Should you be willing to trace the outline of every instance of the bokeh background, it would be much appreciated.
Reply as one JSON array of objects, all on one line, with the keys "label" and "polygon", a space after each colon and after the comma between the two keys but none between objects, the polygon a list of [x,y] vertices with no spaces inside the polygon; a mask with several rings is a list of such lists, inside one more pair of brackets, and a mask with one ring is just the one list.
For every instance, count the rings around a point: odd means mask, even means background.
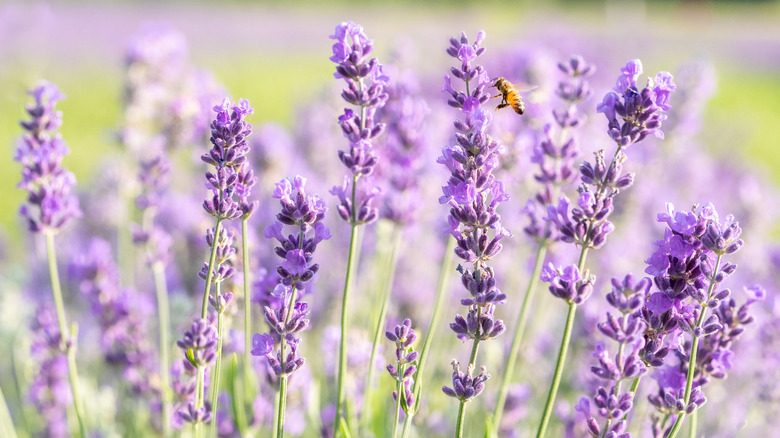
[{"label": "bokeh background", "polygon": [[[671,100],[694,104],[678,107],[668,126],[675,127],[696,118],[696,129],[684,128],[686,135],[643,143],[644,150],[631,151],[639,180],[622,213],[624,221],[601,257],[593,256],[594,266],[604,278],[631,270],[640,272],[651,247],[654,216],[668,200],[685,209],[695,202],[721,201],[726,213],[744,213],[746,248],[738,261],[747,272],[734,287],[765,280],[770,293],[775,293],[780,254],[777,250],[780,164],[780,2],[660,1],[603,1],[499,2],[422,1],[174,2],[59,2],[7,1],[0,3],[0,139],[7,158],[0,161],[0,247],[5,285],[14,285],[2,301],[16,305],[28,280],[23,267],[35,249],[17,214],[25,193],[16,189],[21,167],[11,159],[28,96],[25,91],[44,78],[58,85],[68,97],[57,106],[64,114],[62,134],[72,152],[64,164],[77,175],[82,195],[95,190],[108,156],[123,154],[117,135],[123,121],[124,56],[131,39],[145,29],[158,26],[176,29],[186,40],[190,64],[211,73],[231,97],[249,99],[256,112],[250,117],[268,160],[284,162],[264,176],[256,195],[268,197],[274,181],[303,169],[312,170],[318,192],[331,201],[327,189],[341,178],[335,151],[343,146],[335,121],[343,106],[338,97],[341,84],[333,79],[330,36],[337,23],[350,19],[361,24],[374,43],[379,60],[394,60],[418,77],[422,94],[431,108],[429,158],[424,166],[429,204],[424,229],[411,231],[412,241],[431,248],[406,247],[406,274],[398,280],[401,296],[391,311],[391,322],[408,313],[426,322],[441,250],[434,226],[447,213],[434,202],[445,177],[434,158],[446,142],[454,113],[444,105],[442,78],[454,61],[444,53],[449,37],[486,31],[484,62],[491,73],[540,87],[527,97],[529,115],[519,123],[508,110],[496,114],[497,136],[505,129],[509,156],[518,163],[506,180],[528,190],[530,146],[512,131],[517,123],[534,130],[533,119],[546,109],[559,76],[554,64],[576,53],[597,64],[599,72],[592,82],[597,94],[586,103],[591,126],[581,134],[585,160],[597,147],[607,145],[603,117],[595,114],[595,106],[627,60],[641,57],[648,77],[663,69],[676,74],[682,91]],[[711,419],[722,405],[734,410],[733,419],[719,417],[706,429],[715,436],[730,436],[748,423],[759,437],[774,420],[755,419],[779,409],[775,403],[746,414],[758,397],[754,391],[767,375],[757,359],[738,370],[745,379],[713,389]],[[335,298],[344,258],[344,229],[336,225],[334,251],[327,256],[335,267],[324,273],[312,306],[315,329],[302,347],[311,359],[307,366],[317,379],[328,354],[319,350],[334,334],[328,327],[338,317],[326,307]],[[16,380],[9,378],[9,366],[0,362],[0,382],[16,417],[24,397],[23,376],[35,372],[16,333],[33,307],[2,306],[0,332],[14,358]],[[546,295],[541,300],[530,333],[535,343],[523,354],[525,363],[541,363],[553,354],[559,330],[554,300]],[[531,192],[518,192],[509,219],[517,236],[497,270],[512,284],[525,284],[521,268],[527,268],[529,248],[518,212]],[[436,356],[433,389],[447,383],[449,359],[467,355],[445,326]],[[454,405],[437,394],[422,429],[436,435],[453,427],[447,413]],[[768,299],[761,328],[752,339],[779,343],[776,298]],[[589,360],[591,343],[586,334],[600,315],[594,309],[582,315],[582,336],[571,361]],[[520,401],[546,385],[549,367],[539,366],[522,377],[532,383],[517,393]],[[186,292],[173,297],[176,327],[184,327],[191,313]],[[86,391],[109,406],[121,395],[94,386]],[[371,284],[372,231],[367,233],[364,284]],[[500,367],[502,353],[499,346],[482,349],[485,362]],[[563,398],[575,402],[585,384],[575,379],[563,391]],[[360,306],[370,304],[370,297],[357,298],[357,326],[368,327],[369,317]],[[318,405],[314,404],[298,417],[301,424],[316,424]],[[191,252],[194,269],[182,269],[181,278],[196,278],[198,251]],[[741,389],[746,393],[736,408],[724,401]],[[539,401],[520,416],[534,423]],[[297,163],[294,147],[309,152],[307,163]],[[102,425],[108,436],[122,435],[127,429],[108,426]],[[208,150],[208,143],[190,145],[194,157]],[[622,247],[621,242],[633,234],[646,240]],[[451,294],[453,303],[443,318],[448,321],[457,307],[455,294]],[[199,180],[175,181],[173,186],[202,185]],[[744,351],[751,357],[761,357],[755,343]],[[558,416],[571,418],[571,406],[562,406]],[[366,330],[354,335],[358,346],[367,339]],[[507,305],[506,315],[515,314],[517,299]],[[312,390],[315,397],[327,392],[324,384]],[[197,211],[199,199],[182,210]],[[780,400],[772,391],[761,400]],[[413,257],[431,256],[424,264]],[[257,233],[266,225],[257,218]],[[770,347],[770,360],[780,360]],[[565,250],[554,256],[566,261]],[[317,436],[311,427],[305,436]]]}]

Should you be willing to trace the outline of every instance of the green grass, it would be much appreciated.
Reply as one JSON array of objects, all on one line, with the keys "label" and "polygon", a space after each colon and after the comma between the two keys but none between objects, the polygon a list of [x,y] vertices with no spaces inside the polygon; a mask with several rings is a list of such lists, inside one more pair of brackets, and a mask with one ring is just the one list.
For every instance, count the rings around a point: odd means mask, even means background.
[{"label": "green grass", "polygon": [[727,69],[719,72],[719,83],[717,92],[706,108],[703,137],[705,142],[713,147],[717,153],[738,158],[745,158],[765,171],[775,184],[780,184],[780,130],[777,125],[780,120],[780,82],[776,72],[750,72]]}]

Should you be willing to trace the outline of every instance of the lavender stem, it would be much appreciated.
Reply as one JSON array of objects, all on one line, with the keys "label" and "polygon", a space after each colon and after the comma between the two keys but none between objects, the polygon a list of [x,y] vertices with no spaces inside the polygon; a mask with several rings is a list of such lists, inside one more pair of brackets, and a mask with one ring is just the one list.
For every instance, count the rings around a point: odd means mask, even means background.
[{"label": "lavender stem", "polygon": [[[71,329],[70,339],[68,336],[67,324],[62,295],[61,286],[56,260],[56,254],[54,242],[54,233],[51,231],[45,231],[48,264],[53,296],[57,315],[62,347],[66,348],[69,372],[68,373],[76,415],[79,425],[80,437],[85,438],[87,437],[83,416],[83,406],[80,395],[75,357],[77,326],[74,324]],[[71,345],[67,345],[69,341],[73,341]]]},{"label": "lavender stem", "polygon": [[[465,405],[468,401],[462,400],[460,403],[456,427],[456,437],[461,438],[463,435],[463,431],[465,415]],[[480,339],[480,331],[478,327],[474,338],[468,367],[467,370],[474,370]],[[477,319],[478,321],[481,314],[481,306],[477,313]]]},{"label": "lavender stem", "polygon": [[[698,346],[700,337],[694,334],[691,348],[684,398],[684,402],[685,406],[689,405],[696,365],[696,361],[698,353]],[[711,277],[707,295],[707,299],[704,303],[710,300],[716,283],[714,275],[719,271],[722,254],[718,254],[713,273],[713,277]],[[674,424],[667,438],[675,438],[681,427],[685,417],[685,411],[680,411]],[[693,332],[696,333],[696,329],[701,327],[706,315],[707,306],[703,304],[702,309]]]},{"label": "lavender stem", "polygon": [[[339,353],[339,361],[337,391],[337,400],[334,427],[334,436],[338,436],[337,433],[339,429],[342,407],[344,400],[344,381],[346,369],[346,359],[347,319],[348,299],[352,281],[356,259],[357,245],[357,232],[358,226],[356,220],[357,207],[353,207],[352,211],[350,247],[344,285],[341,314],[341,335]],[[351,195],[352,205],[355,206],[356,194],[356,188],[358,176],[354,175],[352,179],[352,193]]]},{"label": "lavender stem", "polygon": [[233,353],[231,361],[230,374],[232,378],[231,383],[232,394],[231,395],[232,409],[237,429],[240,436],[249,436],[247,430],[247,423],[244,402],[245,398],[243,392],[244,388],[238,378],[238,361],[237,354]]},{"label": "lavender stem", "polygon": [[12,419],[9,412],[8,408],[2,389],[0,389],[0,431],[2,431],[4,436],[11,438],[16,438],[16,434]]},{"label": "lavender stem", "polygon": [[397,393],[395,410],[393,422],[393,438],[397,437],[399,419],[400,419],[401,404],[401,400],[403,392],[403,382],[400,377],[403,375],[403,366],[399,360],[398,365],[398,376],[396,387],[396,395]]},{"label": "lavender stem", "polygon": [[160,347],[160,362],[162,417],[163,437],[168,437],[171,433],[171,426],[170,422],[171,416],[170,410],[171,406],[171,399],[169,353],[170,348],[169,341],[169,314],[168,293],[164,271],[164,266],[161,261],[157,261],[152,264],[152,269],[155,285],[158,310],[158,315]]},{"label": "lavender stem", "polygon": [[[247,217],[242,217],[242,245],[241,249],[242,253],[244,297],[244,330],[245,336],[243,376],[243,381],[244,389],[247,393],[252,381],[250,360],[251,342],[251,312],[250,277],[249,254]],[[242,405],[242,414],[245,408]]]},{"label": "lavender stem", "polygon": [[[221,369],[222,356],[223,334],[224,312],[219,310],[217,312],[217,330],[218,334],[216,363],[211,382],[211,402],[213,417],[212,423],[215,431],[215,436],[217,436],[217,427],[216,414],[218,411],[218,399]],[[216,296],[220,297],[220,287],[221,281],[216,284]],[[215,248],[217,245],[215,241]]]},{"label": "lavender stem", "polygon": [[[212,246],[209,261],[206,280],[205,281],[205,288],[202,304],[201,319],[207,319],[208,304],[213,276],[213,268],[216,258],[217,246],[216,241]],[[215,238],[220,235],[222,222],[222,217],[218,217],[216,222],[214,234]]]}]

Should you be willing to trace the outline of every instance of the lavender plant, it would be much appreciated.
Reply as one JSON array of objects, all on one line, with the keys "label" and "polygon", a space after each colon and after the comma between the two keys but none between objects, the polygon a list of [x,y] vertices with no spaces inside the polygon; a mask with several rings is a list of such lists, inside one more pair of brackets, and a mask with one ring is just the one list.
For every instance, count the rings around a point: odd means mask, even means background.
[{"label": "lavender plant", "polygon": [[41,233],[45,236],[50,278],[59,331],[56,335],[59,352],[67,356],[68,376],[81,438],[86,436],[83,406],[80,396],[76,363],[77,328],[75,324],[68,329],[55,253],[54,236],[73,218],[81,215],[76,196],[71,193],[76,183],[74,175],[62,166],[63,157],[70,152],[57,131],[62,123],[62,113],[55,109],[56,103],[65,97],[54,84],[43,82],[30,92],[36,102],[24,108],[30,117],[29,121],[20,121],[22,128],[26,131],[17,146],[14,160],[22,164],[22,181],[17,185],[28,192],[26,203],[21,206],[20,213],[32,233]]},{"label": "lavender plant", "polygon": [[338,372],[336,409],[333,433],[340,429],[344,401],[344,383],[346,368],[346,348],[348,301],[357,253],[357,226],[371,223],[378,218],[378,208],[372,205],[375,197],[381,192],[369,179],[358,189],[358,181],[371,175],[378,161],[372,141],[383,132],[384,125],[375,121],[374,117],[377,109],[383,106],[388,97],[385,88],[389,78],[384,75],[382,66],[376,58],[369,58],[373,49],[373,41],[368,39],[360,25],[350,21],[338,25],[334,34],[329,37],[336,40],[330,60],[337,64],[335,78],[345,80],[347,86],[342,92],[341,97],[350,104],[360,108],[359,115],[347,108],[338,120],[343,134],[350,142],[349,151],[339,151],[339,159],[349,170],[351,177],[345,175],[342,185],[333,187],[331,193],[339,198],[338,212],[340,217],[351,226],[350,247],[343,292],[341,318],[341,337]]},{"label": "lavender plant", "polygon": [[[671,204],[667,204],[667,212],[658,215],[658,221],[667,223],[663,240],[656,242],[657,249],[648,260],[646,272],[651,275],[658,291],[651,294],[640,315],[648,328],[645,332],[646,346],[639,352],[646,364],[655,367],[665,366],[653,374],[659,385],[658,393],[650,397],[650,401],[662,415],[654,418],[653,427],[657,435],[676,436],[686,416],[692,414],[707,401],[702,389],[712,378],[724,378],[730,365],[732,344],[744,331],[743,325],[750,323],[749,306],[763,295],[761,291],[738,309],[729,289],[720,289],[720,284],[736,271],[736,265],[724,261],[723,257],[737,252],[744,244],[740,237],[742,230],[731,214],[721,221],[714,207],[710,204],[700,209],[696,208],[689,212],[676,212]],[[679,361],[679,366],[668,365],[666,357],[672,350]],[[667,429],[665,423],[672,414],[676,417],[673,425]],[[707,309],[713,309],[712,315],[707,318]],[[691,336],[690,340],[682,340],[687,336]]]},{"label": "lavender plant", "polygon": [[572,56],[569,60],[558,64],[559,69],[566,77],[558,84],[557,95],[568,105],[562,110],[553,110],[553,115],[558,129],[557,136],[552,124],[545,123],[543,140],[534,149],[531,161],[538,165],[538,172],[534,176],[534,180],[542,184],[542,188],[527,202],[524,212],[528,217],[529,223],[523,231],[537,243],[537,250],[534,265],[516,321],[514,334],[494,412],[494,422],[497,428],[501,423],[505,403],[525,329],[528,315],[546,254],[548,247],[560,239],[560,235],[552,224],[540,218],[540,210],[544,211],[557,199],[561,189],[571,182],[575,175],[574,163],[579,154],[579,149],[576,138],[571,133],[573,129],[583,125],[586,117],[578,112],[577,104],[589,98],[593,93],[587,80],[595,71],[595,66],[589,64],[580,56]]},{"label": "lavender plant", "polygon": [[669,98],[675,87],[671,74],[664,72],[658,73],[654,79],[648,79],[647,84],[642,90],[638,89],[637,80],[643,69],[640,60],[631,60],[622,68],[614,89],[607,94],[597,108],[608,120],[608,135],[616,144],[616,149],[608,167],[602,149],[595,154],[595,164],[585,162],[580,168],[581,183],[576,207],[569,213],[569,200],[563,195],[556,206],[548,206],[546,220],[554,224],[561,234],[561,240],[581,247],[578,263],[564,268],[548,265],[542,275],[541,280],[550,283],[549,289],[553,295],[566,301],[569,307],[556,365],[542,418],[536,436],[544,437],[560,382],[577,307],[590,296],[596,278],[585,270],[585,263],[589,249],[597,249],[605,244],[607,236],[614,230],[614,226],[608,219],[614,208],[614,198],[619,192],[633,185],[634,173],[621,175],[623,164],[628,159],[623,150],[653,134],[662,139],[661,125],[666,116],[664,112],[670,108]]},{"label": "lavender plant", "polygon": [[[246,138],[252,133],[252,126],[244,120],[245,116],[254,113],[248,101],[241,99],[236,106],[231,104],[227,97],[221,104],[214,107],[216,116],[211,125],[211,141],[213,146],[208,153],[201,156],[201,160],[215,168],[215,172],[206,172],[207,187],[212,193],[203,203],[204,210],[216,220],[215,227],[208,230],[206,240],[211,249],[209,259],[198,274],[205,282],[200,321],[206,320],[209,301],[217,312],[218,337],[212,396],[212,401],[207,407],[208,414],[190,415],[198,435],[201,421],[211,418],[211,408],[216,411],[218,400],[218,388],[220,379],[223,315],[226,308],[232,300],[232,293],[220,294],[220,284],[235,273],[231,259],[236,252],[232,245],[234,233],[223,227],[223,221],[239,218],[244,214],[246,189],[245,185],[252,181],[251,172],[245,167],[249,146]],[[198,386],[193,412],[200,412],[205,405],[204,376],[206,362],[198,370]],[[211,284],[215,284],[216,296],[211,295]]]},{"label": "lavender plant", "polygon": [[[275,310],[269,306],[264,307],[265,320],[272,330],[270,334],[254,335],[252,355],[266,357],[269,365],[279,379],[279,399],[276,415],[276,436],[280,438],[284,435],[285,415],[288,379],[304,365],[306,359],[298,355],[298,346],[301,340],[297,335],[309,326],[308,313],[308,304],[299,300],[301,292],[319,270],[319,264],[313,262],[313,254],[319,243],[330,238],[330,231],[322,222],[327,210],[324,200],[315,195],[307,196],[305,189],[306,179],[300,176],[278,182],[272,196],[281,203],[281,211],[277,215],[277,221],[265,228],[264,237],[276,239],[279,244],[273,251],[285,261],[277,267],[278,282],[272,294],[281,301],[281,307]],[[284,235],[283,231],[284,225],[296,227],[297,234]],[[274,344],[280,345],[275,358],[272,354]]]},{"label": "lavender plant", "polygon": [[467,371],[461,372],[457,361],[453,361],[452,387],[442,387],[445,394],[459,400],[460,404],[456,428],[456,437],[463,436],[466,403],[481,393],[489,376],[483,366],[479,375],[473,376],[479,343],[497,337],[506,330],[503,321],[494,318],[495,307],[506,301],[506,295],[498,289],[494,269],[486,264],[502,250],[501,240],[511,234],[502,227],[497,207],[510,198],[492,172],[498,165],[501,145],[485,132],[492,120],[492,114],[480,106],[490,98],[485,89],[492,84],[489,77],[482,65],[472,66],[472,62],[486,50],[481,46],[485,33],[479,32],[474,43],[470,44],[464,32],[459,39],[451,38],[447,53],[461,62],[460,68],[451,67],[452,76],[465,82],[465,92],[454,90],[449,74],[445,76],[444,91],[451,95],[448,102],[451,106],[460,109],[464,118],[454,121],[457,144],[444,148],[438,162],[446,166],[451,173],[439,202],[450,207],[448,219],[450,231],[457,244],[455,254],[465,262],[473,264],[473,271],[458,265],[463,285],[471,297],[461,299],[461,304],[467,307],[467,317],[457,315],[450,327],[461,341],[473,340]]},{"label": "lavender plant", "polygon": [[415,363],[418,357],[418,353],[411,348],[416,340],[417,336],[414,330],[411,328],[412,324],[411,320],[407,318],[402,324],[395,327],[393,331],[387,331],[385,335],[389,340],[395,343],[396,347],[395,355],[396,359],[396,365],[388,364],[387,369],[390,375],[396,382],[396,389],[393,393],[393,397],[396,403],[393,425],[393,438],[397,437],[398,427],[401,408],[406,414],[414,408],[415,398],[411,388],[416,367]]}]

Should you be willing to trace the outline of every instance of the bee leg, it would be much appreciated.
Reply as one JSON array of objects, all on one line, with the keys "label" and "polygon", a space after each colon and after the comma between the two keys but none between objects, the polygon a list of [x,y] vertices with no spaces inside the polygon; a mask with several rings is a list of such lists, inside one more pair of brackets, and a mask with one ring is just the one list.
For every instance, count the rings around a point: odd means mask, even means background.
[{"label": "bee leg", "polygon": [[501,97],[502,95],[503,94],[498,94],[494,96],[492,96],[492,98]]},{"label": "bee leg", "polygon": [[504,108],[508,106],[509,106],[509,104],[505,102],[503,102],[497,106],[496,109],[496,110]]}]

